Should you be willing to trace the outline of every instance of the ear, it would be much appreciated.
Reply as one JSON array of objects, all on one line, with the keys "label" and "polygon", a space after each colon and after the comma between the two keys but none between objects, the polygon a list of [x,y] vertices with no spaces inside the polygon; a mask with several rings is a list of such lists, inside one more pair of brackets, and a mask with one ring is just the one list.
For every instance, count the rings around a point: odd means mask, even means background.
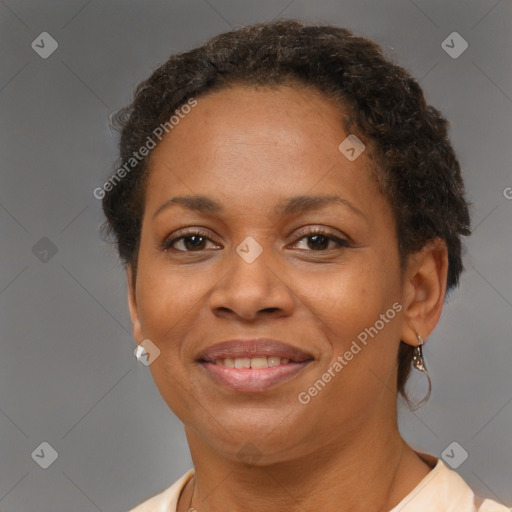
[{"label": "ear", "polygon": [[136,293],[136,284],[133,280],[132,266],[129,263],[126,267],[127,280],[128,286],[128,303],[131,320],[134,339],[135,339],[137,343],[141,343],[143,339],[142,331],[139,316],[137,304]]},{"label": "ear", "polygon": [[418,252],[411,255],[408,259],[403,289],[404,319],[400,340],[412,346],[418,346],[418,333],[425,341],[437,324],[442,311],[446,290],[446,283],[448,268],[448,252],[444,240],[437,238],[430,242]]}]

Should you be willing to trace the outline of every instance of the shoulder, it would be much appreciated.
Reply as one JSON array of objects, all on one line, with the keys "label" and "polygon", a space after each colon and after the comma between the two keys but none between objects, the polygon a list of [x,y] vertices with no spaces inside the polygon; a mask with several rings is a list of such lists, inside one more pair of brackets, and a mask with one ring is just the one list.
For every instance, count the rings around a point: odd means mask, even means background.
[{"label": "shoulder", "polygon": [[455,471],[446,466],[441,459],[433,459],[436,461],[432,470],[400,503],[389,512],[463,512],[511,512],[512,509],[493,500],[477,497],[461,476]]},{"label": "shoulder", "polygon": [[148,499],[129,511],[130,512],[175,512],[179,495],[191,477],[193,476],[194,470],[192,469],[183,475],[169,487],[160,493]]},{"label": "shoulder", "polygon": [[477,512],[511,512],[512,508],[507,507],[493,500],[487,499],[485,499],[477,510]]},{"label": "shoulder", "polygon": [[[390,512],[400,511],[405,512],[424,512],[456,510],[460,512],[512,512],[512,508],[507,507],[491,499],[484,499],[476,497],[473,492],[458,473],[450,469],[439,459],[434,468],[406,498]],[[195,473],[192,468],[169,487],[160,493],[150,498],[128,512],[175,512],[178,498],[186,484]]]}]

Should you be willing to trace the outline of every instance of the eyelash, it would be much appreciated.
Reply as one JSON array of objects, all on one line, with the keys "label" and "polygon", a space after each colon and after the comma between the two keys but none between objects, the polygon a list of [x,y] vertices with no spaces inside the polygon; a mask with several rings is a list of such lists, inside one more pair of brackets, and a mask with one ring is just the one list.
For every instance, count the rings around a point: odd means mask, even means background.
[{"label": "eyelash", "polygon": [[[165,239],[161,245],[160,249],[165,252],[172,248],[173,244],[181,240],[194,236],[198,236],[206,239],[214,243],[209,237],[207,232],[198,228],[194,228],[189,231],[184,232],[177,237],[170,239]],[[303,234],[297,239],[295,243],[305,238],[311,237],[316,235],[320,235],[326,238],[330,241],[336,242],[340,248],[345,246],[345,248],[350,246],[347,240],[337,237],[326,231],[320,228],[312,228],[312,229]],[[194,251],[173,249],[174,251],[188,253],[200,252],[203,250]],[[328,252],[330,249],[323,249],[321,250],[307,250],[307,252]]]}]

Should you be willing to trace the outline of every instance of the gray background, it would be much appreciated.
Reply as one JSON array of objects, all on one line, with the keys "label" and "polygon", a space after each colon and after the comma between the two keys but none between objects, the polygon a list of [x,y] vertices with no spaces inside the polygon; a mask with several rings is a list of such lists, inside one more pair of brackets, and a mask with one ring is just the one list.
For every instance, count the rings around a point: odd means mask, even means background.
[{"label": "gray background", "polygon": [[[130,101],[134,86],[145,78],[173,52],[191,48],[217,33],[245,24],[281,17],[335,23],[383,44],[388,54],[420,80],[428,100],[450,118],[452,140],[461,162],[473,210],[474,235],[467,241],[466,270],[459,289],[451,295],[439,324],[424,349],[434,385],[430,403],[412,414],[400,404],[400,426],[405,438],[416,447],[438,456],[455,440],[470,454],[458,470],[472,488],[485,495],[512,505],[512,345],[511,226],[512,200],[505,197],[512,184],[512,81],[511,2],[506,0],[458,1],[360,1],[250,0],[127,1],[73,0],[45,2],[8,0],[0,3],[0,110],[1,114],[0,251],[0,509],[4,512],[124,511],[165,488],[192,466],[181,424],[168,409],[154,385],[148,368],[136,361],[127,306],[125,276],[111,247],[100,240],[98,229],[103,220],[99,202],[91,192],[103,183],[116,158],[117,133],[108,127],[108,115]],[[452,59],[440,45],[455,30],[470,44],[460,57]],[[43,470],[30,455],[44,441],[59,453],[51,467]],[[45,60],[30,45],[45,30],[60,46]]]}]

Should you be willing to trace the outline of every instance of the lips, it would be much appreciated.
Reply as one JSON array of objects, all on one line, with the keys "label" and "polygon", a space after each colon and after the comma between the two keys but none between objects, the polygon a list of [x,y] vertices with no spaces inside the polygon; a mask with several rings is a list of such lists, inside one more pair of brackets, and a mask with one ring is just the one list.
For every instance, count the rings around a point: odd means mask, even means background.
[{"label": "lips", "polygon": [[261,339],[231,340],[215,344],[202,352],[197,359],[202,362],[210,362],[214,363],[220,360],[231,359],[273,357],[283,359],[287,359],[293,363],[301,363],[314,358],[313,356],[297,348],[279,341],[271,339],[259,338]]},{"label": "lips", "polygon": [[276,386],[293,378],[313,361],[313,356],[295,347],[273,339],[248,339],[226,341],[214,345],[201,352],[197,359],[201,366],[214,381],[239,392],[260,392]]}]

